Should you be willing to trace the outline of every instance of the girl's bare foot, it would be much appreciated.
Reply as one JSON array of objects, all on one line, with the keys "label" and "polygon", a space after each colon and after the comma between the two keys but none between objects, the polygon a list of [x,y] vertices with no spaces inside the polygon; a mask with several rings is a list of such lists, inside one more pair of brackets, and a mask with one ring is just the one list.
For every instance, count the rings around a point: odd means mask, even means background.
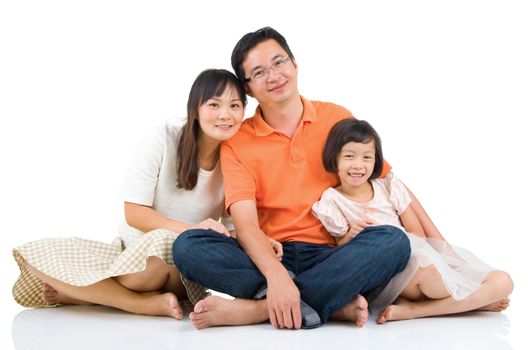
[{"label": "girl's bare foot", "polygon": [[384,310],[380,313],[376,321],[378,324],[382,324],[388,321],[411,319],[414,317],[412,312],[413,308],[413,302],[407,299],[403,298],[398,298],[394,304],[390,305]]},{"label": "girl's bare foot", "polygon": [[483,311],[488,311],[499,312],[503,311],[509,307],[510,298],[505,298],[490,304],[478,309],[478,310]]},{"label": "girl's bare foot", "polygon": [[343,321],[354,322],[357,327],[363,327],[366,323],[368,319],[368,303],[364,297],[359,294],[355,299],[350,302],[341,309],[335,312],[332,316],[333,320]]},{"label": "girl's bare foot", "polygon": [[261,323],[268,319],[268,314],[267,305],[265,300],[257,301],[241,299],[228,300],[217,296],[210,296],[198,302],[194,307],[194,310],[189,316],[194,327],[198,329],[202,329],[210,327],[226,325],[245,325]]},{"label": "girl's bare foot", "polygon": [[46,283],[43,288],[42,298],[45,303],[50,306],[60,303],[60,304],[71,305],[93,305],[93,304],[78,299],[72,298],[61,293],[56,290],[50,285]]}]

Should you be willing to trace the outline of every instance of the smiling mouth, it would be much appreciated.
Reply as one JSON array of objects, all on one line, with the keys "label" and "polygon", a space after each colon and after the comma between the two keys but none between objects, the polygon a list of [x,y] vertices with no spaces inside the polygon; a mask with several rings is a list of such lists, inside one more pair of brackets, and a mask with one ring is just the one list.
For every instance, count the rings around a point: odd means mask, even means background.
[{"label": "smiling mouth", "polygon": [[225,131],[226,130],[228,130],[234,126],[232,125],[215,125],[215,127]]},{"label": "smiling mouth", "polygon": [[365,174],[353,173],[348,173],[348,176],[352,177],[354,179],[358,179],[362,178]]},{"label": "smiling mouth", "polygon": [[279,90],[284,87],[287,83],[288,82],[284,82],[284,83],[275,86],[268,90],[271,92]]}]

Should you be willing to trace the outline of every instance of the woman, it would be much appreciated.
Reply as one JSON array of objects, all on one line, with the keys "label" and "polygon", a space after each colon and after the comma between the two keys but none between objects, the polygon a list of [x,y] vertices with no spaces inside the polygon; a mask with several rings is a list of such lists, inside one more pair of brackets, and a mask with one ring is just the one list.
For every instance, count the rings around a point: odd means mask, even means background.
[{"label": "woman", "polygon": [[234,135],[242,123],[246,99],[244,89],[235,76],[226,70],[210,69],[202,72],[196,79],[190,91],[187,107],[187,120],[183,127],[167,124],[146,137],[137,149],[126,178],[123,195],[126,223],[122,225],[119,236],[112,244],[108,244],[77,238],[46,239],[28,243],[12,251],[22,272],[13,289],[16,302],[28,307],[54,306],[64,304],[99,304],[114,307],[137,314],[166,315],[181,319],[184,315],[178,301],[187,298],[194,303],[206,295],[205,289],[192,283],[183,284],[178,271],[173,265],[171,247],[178,234],[190,228],[210,229],[226,235],[233,231],[232,223],[223,213],[224,200],[222,175],[219,164],[220,143]]}]

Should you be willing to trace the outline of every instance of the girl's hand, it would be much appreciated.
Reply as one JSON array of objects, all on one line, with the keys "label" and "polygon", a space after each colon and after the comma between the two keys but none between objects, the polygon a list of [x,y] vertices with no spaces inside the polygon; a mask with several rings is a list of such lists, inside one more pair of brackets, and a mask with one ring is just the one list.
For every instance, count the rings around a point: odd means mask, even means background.
[{"label": "girl's hand", "polygon": [[229,232],[225,226],[219,222],[210,218],[207,219],[194,225],[191,225],[190,229],[199,229],[212,230],[224,235],[228,237],[230,237],[230,233]]},{"label": "girl's hand", "polygon": [[349,228],[348,232],[344,235],[340,237],[335,237],[337,246],[340,246],[345,244],[352,240],[354,238],[362,231],[367,227],[373,224],[373,222],[368,220],[364,220],[366,221],[350,222],[349,223]]},{"label": "girl's hand", "polygon": [[281,260],[283,255],[283,251],[282,244],[279,242],[269,237],[267,237],[279,261]]}]

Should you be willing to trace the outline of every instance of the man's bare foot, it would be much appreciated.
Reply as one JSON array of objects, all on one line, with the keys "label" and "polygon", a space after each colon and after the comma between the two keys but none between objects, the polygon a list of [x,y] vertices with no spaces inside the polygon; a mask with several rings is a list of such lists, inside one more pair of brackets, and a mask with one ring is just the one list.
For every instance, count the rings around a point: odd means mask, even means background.
[{"label": "man's bare foot", "polygon": [[412,312],[413,308],[413,302],[407,299],[403,298],[398,298],[394,304],[390,305],[384,310],[380,313],[376,321],[379,324],[383,324],[388,321],[411,319],[414,317]]},{"label": "man's bare foot", "polygon": [[180,306],[177,298],[174,293],[168,292],[163,294],[155,292],[149,292],[143,294],[144,300],[141,302],[143,307],[136,313],[149,315],[160,316],[167,316],[175,318],[179,320],[183,319],[183,312]]},{"label": "man's bare foot", "polygon": [[366,323],[368,319],[368,303],[364,297],[359,294],[355,299],[350,302],[341,309],[335,312],[331,317],[333,320],[342,321],[354,322],[357,327],[363,327]]},{"label": "man's bare foot", "polygon": [[58,303],[66,305],[92,305],[94,304],[77,299],[67,296],[60,292],[56,290],[50,285],[46,283],[43,288],[42,298],[45,303],[50,306],[58,304]]},{"label": "man's bare foot", "polygon": [[478,310],[483,311],[488,311],[499,312],[503,311],[509,307],[510,298],[505,298],[503,299],[498,301],[490,304],[478,309]]},{"label": "man's bare foot", "polygon": [[194,310],[189,316],[194,327],[198,329],[202,329],[215,326],[244,325],[255,324],[263,322],[268,319],[268,314],[267,305],[265,300],[257,301],[241,299],[228,300],[217,296],[210,296],[198,302],[194,307]]}]

